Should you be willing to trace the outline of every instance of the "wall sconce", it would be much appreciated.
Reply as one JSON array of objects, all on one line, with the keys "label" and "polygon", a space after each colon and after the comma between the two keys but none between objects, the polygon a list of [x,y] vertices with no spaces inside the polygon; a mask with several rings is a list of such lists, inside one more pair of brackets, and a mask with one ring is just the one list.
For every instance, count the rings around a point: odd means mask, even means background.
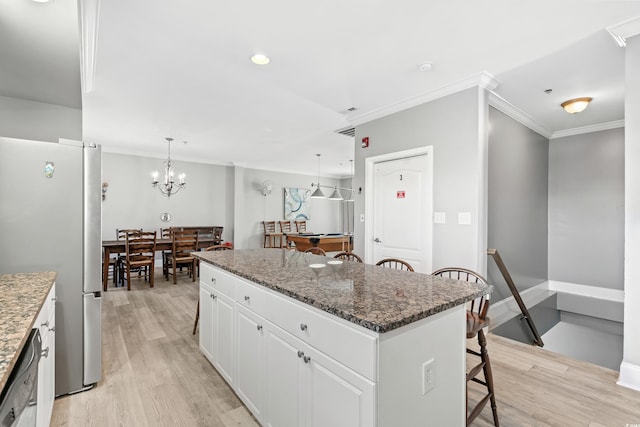
[{"label": "wall sconce", "polygon": [[562,103],[561,106],[566,111],[571,114],[579,113],[586,109],[589,104],[593,99],[590,97],[582,97],[568,100]]},{"label": "wall sconce", "polygon": [[106,198],[107,189],[109,184],[107,182],[103,182],[102,185],[102,200],[103,202]]}]

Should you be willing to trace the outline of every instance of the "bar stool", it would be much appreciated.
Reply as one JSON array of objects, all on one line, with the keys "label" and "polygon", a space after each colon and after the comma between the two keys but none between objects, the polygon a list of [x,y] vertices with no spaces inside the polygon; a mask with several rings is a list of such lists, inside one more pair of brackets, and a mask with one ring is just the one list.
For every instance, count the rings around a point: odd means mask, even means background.
[{"label": "bar stool", "polygon": [[[480,352],[467,348],[467,353],[480,358],[480,362],[467,371],[466,377],[467,387],[467,403],[466,407],[467,415],[467,420],[466,425],[469,426],[482,410],[486,404],[490,401],[493,415],[494,425],[499,427],[499,423],[494,388],[491,365],[487,349],[487,344],[484,332],[484,328],[489,326],[490,319],[486,316],[489,306],[489,299],[484,296],[473,301],[466,315],[467,339],[473,338],[477,336],[478,343],[480,347]],[[432,275],[441,277],[451,279],[484,284],[488,284],[487,280],[479,274],[467,269],[461,268],[449,267],[434,271]],[[487,393],[472,409],[469,414],[468,401],[468,381],[472,381],[486,387]],[[484,380],[477,377],[481,370],[484,375]]]},{"label": "bar stool", "polygon": [[[263,226],[264,230],[264,240],[263,247],[265,248],[282,247],[283,234],[276,232],[276,221],[262,221]],[[276,239],[278,239],[278,246],[276,246]]]}]

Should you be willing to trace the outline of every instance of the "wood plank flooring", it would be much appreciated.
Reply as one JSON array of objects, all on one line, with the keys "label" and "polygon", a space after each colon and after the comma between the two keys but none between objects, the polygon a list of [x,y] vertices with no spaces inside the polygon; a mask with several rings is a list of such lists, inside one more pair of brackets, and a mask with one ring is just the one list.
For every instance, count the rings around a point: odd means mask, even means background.
[{"label": "wood plank flooring", "polygon": [[[256,422],[232,391],[200,352],[197,335],[191,335],[198,292],[197,283],[181,275],[177,285],[167,282],[158,270],[153,289],[139,279],[132,280],[132,290],[110,287],[103,297],[103,379],[92,390],[56,399],[51,426],[257,426]],[[579,361],[490,334],[488,347],[493,367],[500,422],[503,427],[552,426],[624,427],[640,421],[640,392],[616,386],[617,372]],[[491,411],[487,406],[473,424],[478,427],[493,425]],[[471,388],[470,399],[476,398],[480,394]]]}]

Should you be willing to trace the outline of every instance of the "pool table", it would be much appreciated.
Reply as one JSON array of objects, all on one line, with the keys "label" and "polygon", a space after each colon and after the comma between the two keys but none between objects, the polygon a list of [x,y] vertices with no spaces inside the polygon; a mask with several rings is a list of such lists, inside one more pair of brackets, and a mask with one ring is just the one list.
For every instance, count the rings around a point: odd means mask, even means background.
[{"label": "pool table", "polygon": [[294,243],[297,250],[300,251],[304,251],[311,247],[318,247],[322,249],[326,252],[345,251],[351,252],[352,246],[352,235],[345,235],[341,233],[325,234],[299,233],[297,234],[287,234],[287,240]]}]

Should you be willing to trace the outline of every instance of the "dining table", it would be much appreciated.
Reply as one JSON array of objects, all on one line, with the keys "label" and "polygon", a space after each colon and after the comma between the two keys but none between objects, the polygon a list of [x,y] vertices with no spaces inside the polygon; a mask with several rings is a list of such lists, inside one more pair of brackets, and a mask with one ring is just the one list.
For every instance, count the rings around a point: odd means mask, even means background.
[{"label": "dining table", "polygon": [[[111,254],[116,254],[125,253],[126,249],[125,246],[127,241],[123,240],[103,240],[102,244],[104,260],[103,265],[103,291],[107,291],[109,268],[109,259]],[[155,248],[156,252],[160,252],[170,250],[172,249],[172,239],[168,238],[161,238],[156,240],[156,246]],[[219,239],[215,239],[214,237],[202,237],[198,239],[198,250],[206,248],[215,244],[220,244]]]}]

